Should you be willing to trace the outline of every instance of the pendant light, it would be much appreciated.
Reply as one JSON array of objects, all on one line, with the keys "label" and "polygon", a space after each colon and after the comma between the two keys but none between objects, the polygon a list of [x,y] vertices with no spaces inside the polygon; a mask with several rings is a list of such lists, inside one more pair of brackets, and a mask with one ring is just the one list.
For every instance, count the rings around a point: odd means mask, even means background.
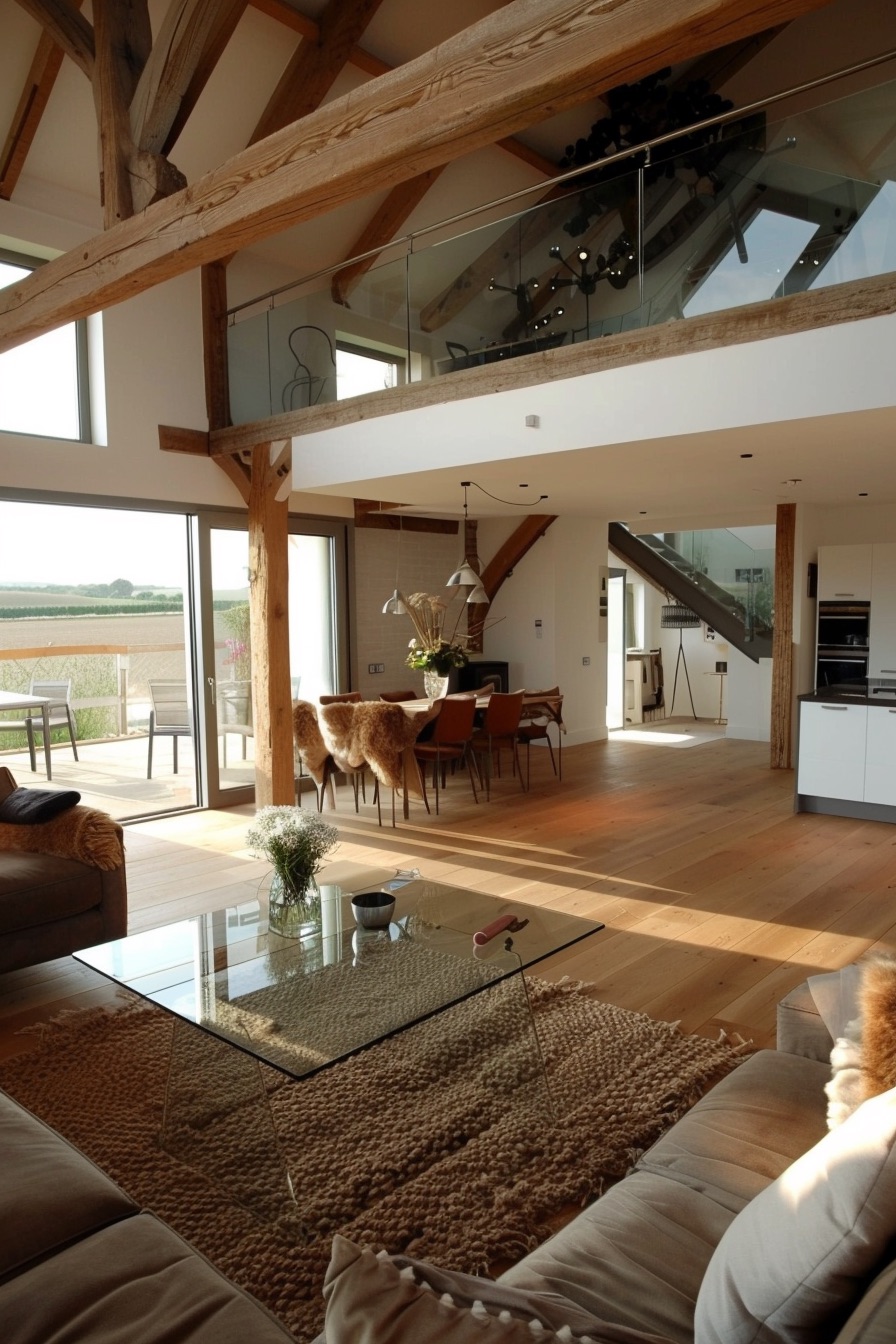
[{"label": "pendant light", "polygon": [[[490,599],[481,581],[480,576],[472,566],[465,551],[461,565],[451,575],[446,583],[446,587],[468,587],[472,590],[466,599],[467,604],[489,605]],[[464,493],[463,507],[464,519],[464,545],[466,546],[468,512],[467,491],[471,481],[461,482]]]},{"label": "pendant light", "polygon": [[399,532],[396,557],[395,588],[391,597],[387,600],[382,609],[382,614],[399,616],[408,614],[406,605],[398,588],[399,570],[402,530],[402,517],[399,513]]}]

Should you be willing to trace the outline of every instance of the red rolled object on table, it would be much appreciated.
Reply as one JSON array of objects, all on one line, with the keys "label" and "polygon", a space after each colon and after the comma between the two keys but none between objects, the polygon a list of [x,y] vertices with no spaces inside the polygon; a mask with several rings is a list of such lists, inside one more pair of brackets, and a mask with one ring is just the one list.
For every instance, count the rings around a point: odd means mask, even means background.
[{"label": "red rolled object on table", "polygon": [[493,938],[516,922],[516,916],[511,914],[500,917],[473,935],[474,946],[483,946]]}]

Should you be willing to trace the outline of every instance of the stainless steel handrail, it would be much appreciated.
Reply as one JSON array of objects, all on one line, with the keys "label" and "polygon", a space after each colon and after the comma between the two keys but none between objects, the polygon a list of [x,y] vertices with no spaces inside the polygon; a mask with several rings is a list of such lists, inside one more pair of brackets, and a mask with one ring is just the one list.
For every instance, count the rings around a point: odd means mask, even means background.
[{"label": "stainless steel handrail", "polygon": [[527,197],[536,192],[543,192],[572,179],[601,170],[620,162],[644,155],[643,167],[649,165],[653,149],[699,131],[741,119],[777,103],[876,67],[896,59],[896,50],[890,50],[878,56],[778,92],[762,99],[660,135],[610,155],[592,164],[580,165],[537,184],[474,207],[438,222],[394,239],[390,243],[373,248],[259,295],[227,310],[227,318],[232,323],[238,313],[272,300],[297,288],[404,245],[412,252],[414,241]]}]

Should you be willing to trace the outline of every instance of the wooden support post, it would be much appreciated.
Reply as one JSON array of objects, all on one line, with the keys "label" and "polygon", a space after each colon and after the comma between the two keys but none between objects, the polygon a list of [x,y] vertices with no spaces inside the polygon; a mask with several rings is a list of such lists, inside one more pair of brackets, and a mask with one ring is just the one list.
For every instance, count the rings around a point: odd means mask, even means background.
[{"label": "wooden support post", "polygon": [[228,258],[201,267],[201,290],[206,403],[210,430],[223,429],[231,424],[227,343],[227,294],[226,271]]},{"label": "wooden support post", "polygon": [[776,522],[773,659],[770,745],[770,769],[792,769],[793,643],[793,612],[796,504],[778,504]]},{"label": "wooden support post", "polygon": [[256,759],[256,806],[294,803],[295,794],[289,659],[288,602],[288,497],[281,500],[275,498],[283,480],[279,472],[282,454],[275,456],[277,448],[289,452],[289,445],[262,444],[252,450],[248,513],[250,588],[251,666]]}]

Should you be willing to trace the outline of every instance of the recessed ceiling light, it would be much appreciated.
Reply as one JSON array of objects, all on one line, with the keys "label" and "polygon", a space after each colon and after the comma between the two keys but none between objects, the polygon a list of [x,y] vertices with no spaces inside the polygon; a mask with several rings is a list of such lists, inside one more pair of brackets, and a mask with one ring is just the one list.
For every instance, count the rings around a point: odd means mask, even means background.
[{"label": "recessed ceiling light", "polygon": [[639,513],[642,516],[647,514],[647,510],[640,510]]},{"label": "recessed ceiling light", "polygon": [[749,459],[753,457],[753,453],[741,453],[740,456],[743,459]]},{"label": "recessed ceiling light", "polygon": [[802,483],[802,478],[790,478],[781,482],[782,485],[787,486],[793,487]]},{"label": "recessed ceiling light", "polygon": [[859,492],[859,497],[866,497],[868,496],[868,492],[862,491],[864,492]]}]

